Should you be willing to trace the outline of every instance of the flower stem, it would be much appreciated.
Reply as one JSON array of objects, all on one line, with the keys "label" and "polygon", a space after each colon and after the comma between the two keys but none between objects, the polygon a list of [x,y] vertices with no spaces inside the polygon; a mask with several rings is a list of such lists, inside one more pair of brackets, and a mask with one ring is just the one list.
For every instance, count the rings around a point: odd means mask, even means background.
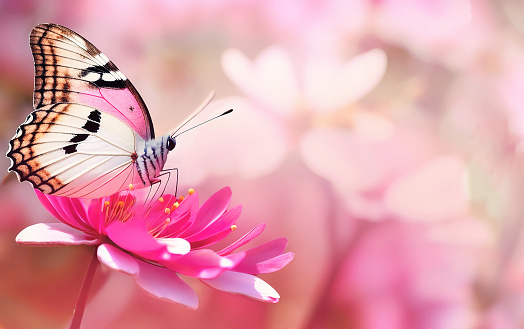
[{"label": "flower stem", "polygon": [[71,324],[69,329],[79,329],[81,324],[87,300],[88,295],[97,269],[99,264],[97,257],[97,248],[95,248],[88,267],[81,289],[75,308]]}]

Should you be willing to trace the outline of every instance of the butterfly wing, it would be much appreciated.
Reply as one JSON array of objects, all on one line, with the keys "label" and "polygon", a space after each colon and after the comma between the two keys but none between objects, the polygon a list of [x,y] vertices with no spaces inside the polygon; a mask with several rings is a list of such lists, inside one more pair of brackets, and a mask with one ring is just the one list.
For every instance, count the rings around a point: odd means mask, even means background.
[{"label": "butterfly wing", "polygon": [[10,148],[7,154],[12,163],[9,170],[17,173],[21,182],[27,180],[44,193],[64,196],[94,198],[108,195],[124,189],[131,183],[140,183],[135,163],[137,149],[142,149],[145,142],[154,138],[154,132],[148,110],[135,88],[110,60],[88,41],[71,30],[55,24],[41,24],[32,29],[30,40],[35,66],[34,111],[18,129],[10,144]]},{"label": "butterfly wing", "polygon": [[134,165],[134,150],[144,144],[144,140],[128,126],[117,118],[92,107],[84,105],[67,103],[59,103],[42,107],[32,112],[17,130],[15,137],[11,140],[8,155],[13,161],[12,169],[18,174],[20,181],[30,181],[33,186],[45,193],[70,197],[98,198],[124,189],[136,180]]},{"label": "butterfly wing", "polygon": [[42,24],[35,27],[32,31],[30,37],[31,50],[34,58],[35,70],[34,109],[38,109],[48,105],[60,103],[74,103],[88,105],[110,114],[116,117],[128,125],[145,140],[154,139],[154,130],[149,113],[141,97],[132,84],[108,58],[87,40],[68,28],[54,24]]}]

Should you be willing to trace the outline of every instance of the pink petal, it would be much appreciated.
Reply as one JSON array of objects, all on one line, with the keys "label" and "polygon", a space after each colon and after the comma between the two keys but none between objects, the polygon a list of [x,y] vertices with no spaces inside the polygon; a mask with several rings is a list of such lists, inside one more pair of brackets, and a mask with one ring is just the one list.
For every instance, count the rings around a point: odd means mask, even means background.
[{"label": "pink petal", "polygon": [[103,207],[104,198],[99,199],[92,199],[88,206],[87,215],[89,221],[92,227],[100,234],[105,234],[104,225],[105,227],[105,219],[103,211],[102,213]]},{"label": "pink petal", "polygon": [[132,256],[108,244],[101,244],[97,250],[97,254],[99,261],[103,263],[109,267],[113,269],[130,275],[134,275],[138,274],[139,270],[139,266],[137,260]]},{"label": "pink petal", "polygon": [[225,51],[222,56],[222,66],[225,73],[233,83],[234,83],[249,96],[264,104],[277,113],[284,115],[289,115],[297,108],[300,96],[299,84],[293,66],[292,61],[289,55],[284,49],[277,46],[273,46],[263,51],[252,64],[245,55],[236,49],[230,49]]},{"label": "pink petal", "polygon": [[161,243],[167,246],[167,249],[171,254],[184,255],[190,252],[191,248],[191,246],[189,242],[184,239],[178,238],[157,238],[156,240]]},{"label": "pink petal", "polygon": [[215,193],[202,205],[198,211],[197,215],[193,224],[189,229],[181,234],[180,237],[187,237],[199,232],[218,219],[225,213],[230,203],[232,193],[230,187],[225,187]]},{"label": "pink petal", "polygon": [[253,274],[268,273],[274,272],[284,267],[293,259],[294,255],[293,253],[287,253],[283,256],[282,253],[285,249],[287,245],[287,239],[283,238],[280,238],[243,252],[247,255],[244,259],[234,270],[240,272]]},{"label": "pink petal", "polygon": [[252,274],[256,275],[257,274],[272,273],[277,271],[281,269],[291,262],[294,257],[294,253],[290,252],[262,261],[256,263],[250,262],[243,262],[233,269],[236,271],[244,273]]},{"label": "pink petal", "polygon": [[[374,217],[373,213],[382,214],[384,205],[368,204],[369,200],[363,199],[363,195],[374,193],[380,194],[386,185],[400,175],[410,171],[419,164],[434,155],[436,145],[432,139],[415,131],[392,126],[381,133],[363,134],[359,128],[351,132],[346,130],[320,128],[311,130],[304,134],[301,141],[300,150],[306,165],[316,174],[329,180],[337,189],[341,193],[340,197],[352,212],[358,212],[359,216]],[[363,208],[368,209],[362,212]],[[383,165],[387,161],[387,166]]]},{"label": "pink petal", "polygon": [[244,245],[249,242],[255,238],[263,232],[266,226],[265,224],[260,224],[254,228],[249,232],[233,243],[227,247],[217,252],[217,254],[222,256],[230,253],[236,249]]},{"label": "pink petal", "polygon": [[195,192],[191,195],[190,195],[183,200],[175,211],[171,213],[171,221],[169,225],[162,231],[161,237],[172,237],[177,236],[191,225],[195,218],[198,211],[199,205],[199,199],[198,192]]},{"label": "pink petal", "polygon": [[56,213],[60,216],[56,218],[67,224],[77,229],[82,231],[95,233],[92,227],[84,222],[82,215],[86,216],[85,215],[85,211],[82,213],[77,213],[76,210],[82,205],[75,204],[81,202],[77,199],[63,197],[59,197],[51,195],[41,195],[43,196],[38,198],[42,201],[45,197],[47,200],[46,204],[43,203],[46,208],[53,207],[54,211],[50,213]]},{"label": "pink petal", "polygon": [[450,155],[448,156],[442,156],[433,160],[421,168],[401,177],[393,183],[386,193],[385,200],[386,206],[396,214],[406,219],[419,221],[444,220],[456,218],[465,214],[468,206],[468,200],[467,189],[465,181],[467,170],[464,162],[461,158]]},{"label": "pink petal", "polygon": [[306,100],[311,109],[322,112],[336,110],[353,103],[359,100],[376,87],[384,75],[386,68],[386,54],[381,49],[375,49],[359,55],[344,64],[329,56],[318,57],[311,57],[305,68],[304,84]]},{"label": "pink petal", "polygon": [[186,212],[183,217],[177,215],[177,219],[172,221],[161,233],[159,237],[163,237],[167,238],[180,236],[180,233],[184,231],[191,226],[196,216],[191,216],[191,212]]},{"label": "pink petal", "polygon": [[156,259],[160,259],[167,256],[168,253],[166,245],[160,243],[148,233],[146,225],[144,222],[137,220],[131,220],[124,223],[117,221],[110,224],[106,229],[107,235],[115,244],[124,249],[138,254],[147,258]]},{"label": "pink petal", "polygon": [[55,208],[49,200],[48,201],[47,195],[36,189],[35,188],[35,192],[39,200],[46,210],[50,213],[56,218],[61,221],[64,221],[61,215],[57,212]]},{"label": "pink petal", "polygon": [[205,239],[211,236],[226,230],[231,229],[231,227],[236,221],[241,213],[242,207],[243,206],[239,205],[234,207],[228,211],[222,216],[217,220],[201,231],[187,238],[187,241],[193,242]]},{"label": "pink petal", "polygon": [[170,269],[177,272],[188,276],[207,279],[214,278],[223,272],[237,266],[243,259],[245,255],[241,253],[234,255],[234,258],[230,257],[228,258],[219,256],[214,251],[207,249],[202,250],[193,250],[186,255],[178,256],[170,255],[171,257],[167,260],[158,262]]},{"label": "pink petal", "polygon": [[191,248],[194,249],[201,249],[201,248],[209,246],[217,242],[222,240],[230,234],[232,233],[232,232],[231,228],[229,228],[212,236],[208,237],[205,239],[194,242],[191,243]]},{"label": "pink petal", "polygon": [[79,231],[63,223],[40,223],[28,227],[23,230],[17,235],[16,240],[17,243],[22,245],[41,246],[52,246],[75,245],[96,245],[100,243],[100,240],[94,237],[85,234],[81,231]]},{"label": "pink petal", "polygon": [[285,238],[279,238],[258,246],[245,251],[246,255],[246,259],[244,261],[256,262],[266,260],[277,256],[282,254],[288,244],[288,240]]},{"label": "pink petal", "polygon": [[153,227],[162,226],[165,222],[166,218],[170,218],[173,222],[177,221],[179,216],[184,214],[179,211],[167,214],[164,212],[166,208],[170,208],[176,200],[173,195],[165,195],[160,198],[154,201],[148,201],[149,206],[143,208],[150,208],[147,220],[149,227]]},{"label": "pink petal", "polygon": [[139,261],[140,270],[138,276],[136,277],[136,281],[139,286],[147,292],[158,298],[167,300],[184,305],[192,309],[197,309],[198,305],[198,298],[195,292],[183,281],[179,278],[177,274],[170,270],[165,268],[152,265]]},{"label": "pink petal", "polygon": [[223,273],[219,276],[213,279],[201,280],[204,283],[216,289],[227,292],[241,294],[262,301],[274,303],[278,302],[280,297],[276,290],[271,287],[271,286],[261,279],[255,276],[247,274],[229,271]]}]

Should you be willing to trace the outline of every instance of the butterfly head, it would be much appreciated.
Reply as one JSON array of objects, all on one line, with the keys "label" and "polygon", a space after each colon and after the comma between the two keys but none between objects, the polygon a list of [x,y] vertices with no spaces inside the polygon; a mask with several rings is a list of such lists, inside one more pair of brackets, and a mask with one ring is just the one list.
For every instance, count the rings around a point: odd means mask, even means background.
[{"label": "butterfly head", "polygon": [[167,139],[166,144],[166,148],[170,151],[171,151],[175,148],[176,144],[176,141],[174,137],[170,136]]}]

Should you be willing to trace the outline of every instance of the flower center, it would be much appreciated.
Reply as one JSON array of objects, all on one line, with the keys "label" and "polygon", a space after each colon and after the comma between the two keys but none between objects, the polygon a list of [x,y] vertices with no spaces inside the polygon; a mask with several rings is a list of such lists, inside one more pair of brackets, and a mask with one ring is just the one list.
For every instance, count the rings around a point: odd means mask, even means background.
[{"label": "flower center", "polygon": [[[150,208],[147,214],[149,216],[148,221],[149,226],[147,231],[155,238],[159,238],[168,226],[175,223],[170,219],[173,217],[173,212],[179,207],[181,202],[185,199],[182,195],[178,199],[170,196],[167,201],[161,196],[157,201],[158,203]],[[157,214],[156,218],[151,218],[151,209],[155,208],[164,203],[165,201],[165,205],[162,205],[164,211],[154,212]],[[193,189],[189,189],[188,195],[191,195],[196,191]],[[175,218],[178,217],[174,215]],[[177,219],[175,219],[176,223]]]},{"label": "flower center", "polygon": [[134,216],[134,212],[131,211],[131,209],[135,203],[135,197],[130,193],[126,193],[124,194],[116,195],[112,195],[109,199],[104,202],[103,207],[104,216],[105,224],[107,225],[112,222],[116,221],[120,221],[124,223],[130,219]]}]

